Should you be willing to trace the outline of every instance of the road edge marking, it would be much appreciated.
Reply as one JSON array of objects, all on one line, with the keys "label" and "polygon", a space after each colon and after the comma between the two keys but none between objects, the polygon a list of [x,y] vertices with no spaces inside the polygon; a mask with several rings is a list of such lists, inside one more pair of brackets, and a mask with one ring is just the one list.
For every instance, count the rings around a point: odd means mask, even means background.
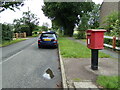
[{"label": "road edge marking", "polygon": [[0,64],[4,63],[5,62],[19,54],[24,50],[22,50],[13,55],[9,57],[3,61],[0,62]]},{"label": "road edge marking", "polygon": [[[0,62],[0,64],[1,64],[7,61],[17,55],[23,51],[22,49],[21,51],[20,51],[13,55],[9,57],[3,61]],[[31,46],[32,46],[36,44],[37,42],[30,45]]]}]

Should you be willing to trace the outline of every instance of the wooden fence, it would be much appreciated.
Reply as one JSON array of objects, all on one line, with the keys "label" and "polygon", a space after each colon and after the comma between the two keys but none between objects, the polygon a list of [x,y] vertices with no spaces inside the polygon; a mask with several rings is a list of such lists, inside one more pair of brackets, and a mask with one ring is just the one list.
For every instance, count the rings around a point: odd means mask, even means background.
[{"label": "wooden fence", "polygon": [[26,38],[26,32],[22,33],[14,33],[13,36],[15,38]]},{"label": "wooden fence", "polygon": [[120,47],[117,47],[116,44],[116,40],[120,40],[120,38],[113,36],[114,37],[108,36],[104,36],[104,38],[111,39],[112,39],[112,45],[106,44],[103,45],[105,46],[113,49],[120,50]]}]

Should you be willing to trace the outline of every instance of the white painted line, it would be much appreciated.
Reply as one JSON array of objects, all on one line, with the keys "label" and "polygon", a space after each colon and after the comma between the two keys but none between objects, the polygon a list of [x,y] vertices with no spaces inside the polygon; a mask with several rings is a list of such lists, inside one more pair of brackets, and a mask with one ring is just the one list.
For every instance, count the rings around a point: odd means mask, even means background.
[{"label": "white painted line", "polygon": [[[17,55],[21,53],[23,50],[22,50],[17,53],[11,56],[5,60],[0,62],[0,64],[1,64],[7,61]],[[31,45],[31,46],[37,43],[38,42],[34,43]]]},{"label": "white painted line", "polygon": [[1,64],[5,62],[19,54],[24,50],[22,50],[17,53],[11,56],[5,60],[1,62],[0,63]]}]

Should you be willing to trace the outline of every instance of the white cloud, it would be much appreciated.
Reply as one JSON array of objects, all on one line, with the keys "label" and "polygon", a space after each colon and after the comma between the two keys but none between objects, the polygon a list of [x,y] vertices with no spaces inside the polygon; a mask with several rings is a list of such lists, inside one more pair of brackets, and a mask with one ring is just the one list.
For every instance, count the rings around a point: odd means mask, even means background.
[{"label": "white cloud", "polygon": [[42,5],[44,5],[43,0],[28,0],[30,1],[26,0],[24,3],[26,4],[24,6],[20,8],[20,10],[15,9],[15,12],[8,9],[4,11],[1,13],[0,14],[1,14],[0,17],[0,22],[2,23],[7,22],[8,23],[12,23],[14,19],[21,18],[22,16],[22,12],[24,12],[28,11],[28,6],[29,8],[29,9],[32,13],[36,14],[39,19],[40,17],[39,23],[40,21],[39,25],[43,25],[42,24],[47,22],[51,28],[51,20],[50,20],[46,17],[44,15],[42,10],[40,9],[42,9]]},{"label": "white cloud", "polygon": [[103,0],[91,0],[97,4],[102,4]]}]

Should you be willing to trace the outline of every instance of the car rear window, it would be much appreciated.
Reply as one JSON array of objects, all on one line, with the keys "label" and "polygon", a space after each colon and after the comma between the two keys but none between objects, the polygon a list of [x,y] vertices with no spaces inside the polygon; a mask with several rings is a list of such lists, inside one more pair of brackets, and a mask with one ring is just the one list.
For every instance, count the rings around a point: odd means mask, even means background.
[{"label": "car rear window", "polygon": [[54,37],[55,39],[55,34],[42,34],[42,37]]}]

